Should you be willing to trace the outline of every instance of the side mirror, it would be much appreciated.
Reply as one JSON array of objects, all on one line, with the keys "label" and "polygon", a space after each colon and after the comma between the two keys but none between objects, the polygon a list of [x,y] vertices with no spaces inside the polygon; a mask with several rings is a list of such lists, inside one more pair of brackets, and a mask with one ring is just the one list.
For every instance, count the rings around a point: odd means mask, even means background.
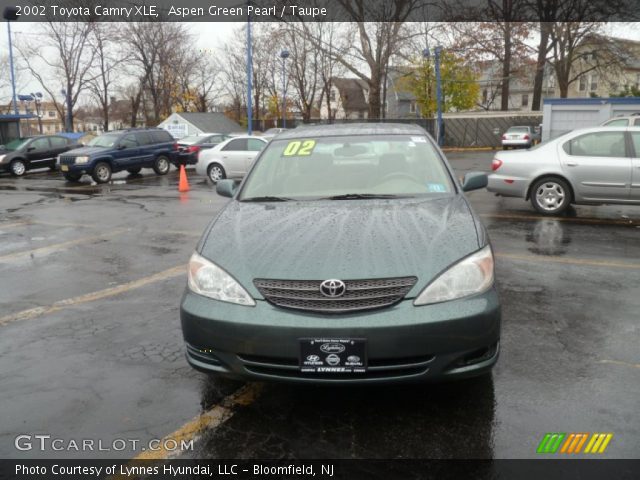
[{"label": "side mirror", "polygon": [[27,149],[27,152],[30,152],[36,150],[35,147],[31,146],[30,145]]},{"label": "side mirror", "polygon": [[231,179],[224,179],[218,181],[216,185],[216,193],[224,197],[232,198],[234,194],[237,186],[236,181]]},{"label": "side mirror", "polygon": [[484,188],[488,185],[488,177],[486,173],[482,172],[470,172],[464,175],[462,185],[462,190],[465,192],[471,191]]},{"label": "side mirror", "polygon": [[117,149],[120,150],[127,148],[125,147],[127,146],[121,143],[117,145]]}]

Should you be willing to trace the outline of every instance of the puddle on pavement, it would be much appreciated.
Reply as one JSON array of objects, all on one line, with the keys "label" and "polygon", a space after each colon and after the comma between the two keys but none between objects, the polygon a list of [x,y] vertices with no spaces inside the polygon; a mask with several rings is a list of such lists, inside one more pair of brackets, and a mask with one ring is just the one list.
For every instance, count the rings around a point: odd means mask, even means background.
[{"label": "puddle on pavement", "polygon": [[527,249],[531,252],[539,255],[552,256],[558,256],[565,255],[567,251],[567,247],[571,242],[569,231],[560,221],[551,219],[544,219],[535,223],[531,231],[526,234],[526,241],[531,244]]}]

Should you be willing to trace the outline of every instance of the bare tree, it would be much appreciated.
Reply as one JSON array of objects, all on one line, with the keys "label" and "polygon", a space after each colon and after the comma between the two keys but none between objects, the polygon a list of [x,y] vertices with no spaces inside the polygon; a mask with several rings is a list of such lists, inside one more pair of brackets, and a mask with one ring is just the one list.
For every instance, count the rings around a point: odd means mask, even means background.
[{"label": "bare tree", "polygon": [[196,111],[201,112],[211,111],[215,103],[219,98],[221,72],[219,63],[211,53],[207,52],[203,52],[197,57],[197,61],[192,70],[189,82],[189,87],[193,104]]},{"label": "bare tree", "polygon": [[142,79],[139,79],[121,89],[121,94],[124,100],[126,100],[126,108],[120,108],[119,104],[113,105],[112,114],[116,119],[123,123],[128,124],[132,127],[136,128],[143,98],[143,88],[144,88]]},{"label": "bare tree", "polygon": [[345,20],[350,21],[347,34],[341,38],[342,44],[337,48],[328,45],[303,23],[301,28],[305,28],[305,33],[315,47],[330,55],[350,72],[367,83],[369,90],[369,118],[380,118],[382,105],[382,85],[385,79],[384,75],[390,59],[410,36],[407,29],[403,29],[404,23],[420,2],[416,0],[391,0],[387,2],[370,2],[366,0],[337,0],[337,4],[344,10]]},{"label": "bare tree", "polygon": [[[69,127],[73,131],[73,109],[82,93],[93,79],[91,71],[95,54],[89,43],[89,38],[95,25],[89,22],[48,22],[42,24],[44,33],[37,42],[29,41],[17,45],[18,50],[27,69],[36,79],[51,98],[57,111],[61,117],[65,118],[66,108],[65,102],[57,101],[60,97],[60,89],[64,89],[69,99],[71,108],[70,123]],[[44,72],[40,64],[44,64],[48,68]],[[50,55],[50,48],[55,51],[56,55]]]},{"label": "bare tree", "polygon": [[557,80],[560,98],[567,98],[570,85],[589,73],[595,71],[605,74],[607,70],[617,70],[620,66],[621,56],[615,53],[616,48],[614,40],[599,34],[604,24],[597,22],[554,22],[550,29],[550,36],[552,40],[552,55],[549,61],[554,70]]},{"label": "bare tree", "polygon": [[131,60],[137,67],[144,88],[144,92],[150,103],[151,111],[147,122],[151,124],[156,124],[169,114],[181,92],[178,72],[182,75],[182,70],[186,61],[192,58],[190,51],[191,39],[187,27],[183,24],[172,22],[132,22],[125,25],[120,41],[130,50]]},{"label": "bare tree", "polygon": [[489,4],[491,18],[495,18],[497,21],[476,23],[462,22],[451,23],[447,25],[452,31],[454,39],[453,49],[463,53],[468,59],[490,66],[491,71],[493,63],[500,63],[500,72],[497,85],[500,94],[500,110],[509,110],[510,85],[513,78],[523,73],[524,61],[531,51],[526,42],[529,37],[530,30],[529,25],[512,21],[514,5],[518,0],[506,0],[499,6],[495,1],[491,0]]},{"label": "bare tree", "polygon": [[246,116],[247,97],[246,80],[246,51],[242,39],[242,29],[238,29],[236,34],[231,35],[220,50],[223,57],[221,61],[221,78],[224,92],[228,100],[225,110],[228,115],[237,122],[241,122]]},{"label": "bare tree", "polygon": [[320,82],[321,55],[319,50],[314,47],[307,37],[298,35],[294,30],[287,29],[286,34],[286,41],[291,53],[290,72],[290,78],[296,93],[295,98],[298,109],[301,113],[304,122],[308,122],[311,118],[314,107],[317,103],[316,99],[319,94]]},{"label": "bare tree", "polygon": [[120,36],[119,24],[113,23],[96,23],[89,37],[89,41],[94,53],[94,70],[92,79],[88,83],[88,88],[92,96],[96,100],[101,112],[104,132],[109,130],[109,118],[111,98],[118,73],[122,71],[121,65],[128,57],[124,50],[117,48],[117,40]]}]

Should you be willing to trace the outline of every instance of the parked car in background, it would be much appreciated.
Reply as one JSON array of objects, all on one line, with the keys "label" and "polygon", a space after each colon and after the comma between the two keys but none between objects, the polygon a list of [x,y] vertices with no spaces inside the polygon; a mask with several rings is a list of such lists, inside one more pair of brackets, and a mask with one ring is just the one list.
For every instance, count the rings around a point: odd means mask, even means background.
[{"label": "parked car in background", "polygon": [[56,159],[59,154],[78,147],[79,145],[76,141],[57,135],[42,135],[16,139],[9,142],[5,145],[0,146],[0,169],[10,172],[13,176],[21,176],[25,174],[27,170],[39,168],[46,168],[55,169],[56,165]]},{"label": "parked car in background", "polygon": [[516,148],[529,148],[533,145],[540,142],[540,133],[536,131],[535,127],[529,126],[511,126],[502,136],[502,145],[503,149]]},{"label": "parked car in background", "polygon": [[177,145],[170,133],[165,130],[156,128],[130,129],[105,133],[91,140],[87,146],[70,151],[58,156],[60,169],[68,181],[78,181],[83,174],[90,174],[96,183],[104,183],[109,181],[113,173],[124,170],[132,174],[138,174],[142,168],[152,168],[159,176],[169,173],[170,165],[176,161],[177,153]]},{"label": "parked car in background", "polygon": [[493,172],[489,177],[488,190],[501,196],[518,197],[529,200],[537,211],[546,215],[557,215],[565,211],[571,204],[640,204],[640,127],[599,127],[575,130],[523,152],[498,152],[491,163]]},{"label": "parked car in background", "polygon": [[272,138],[288,130],[287,128],[270,128],[263,132],[263,138],[271,139]]},{"label": "parked car in background", "polygon": [[640,114],[638,113],[629,115],[621,116],[610,119],[603,123],[602,122],[602,126],[616,127],[633,126],[640,126]]},{"label": "parked car in background", "polygon": [[226,178],[241,178],[246,174],[256,157],[268,142],[268,140],[262,137],[250,136],[245,135],[230,138],[214,147],[208,150],[202,151],[199,156],[196,166],[196,170],[198,174],[208,176],[211,181],[215,183]]},{"label": "parked car in background", "polygon": [[184,137],[178,140],[178,150],[177,163],[187,165],[195,165],[198,159],[198,155],[200,151],[212,148],[231,137],[227,135],[218,133],[205,133],[196,135]]},{"label": "parked car in background", "polygon": [[[181,301],[180,315],[188,362],[197,370],[255,380],[334,384],[359,384],[413,382],[487,375],[498,359],[501,321],[500,303],[494,281],[494,259],[487,232],[463,192],[484,188],[488,182],[485,172],[468,172],[460,183],[443,154],[425,130],[415,125],[383,124],[350,124],[292,129],[269,142],[240,188],[232,179],[218,181],[216,192],[231,199],[214,218],[188,264],[188,285]],[[342,162],[358,158],[358,163]]]}]

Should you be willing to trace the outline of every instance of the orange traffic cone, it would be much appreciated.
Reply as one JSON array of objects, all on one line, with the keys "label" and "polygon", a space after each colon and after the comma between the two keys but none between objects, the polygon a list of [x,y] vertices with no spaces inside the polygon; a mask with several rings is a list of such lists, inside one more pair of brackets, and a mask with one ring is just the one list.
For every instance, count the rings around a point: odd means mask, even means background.
[{"label": "orange traffic cone", "polygon": [[190,189],[184,165],[180,165],[179,184],[178,192],[188,192]]}]

